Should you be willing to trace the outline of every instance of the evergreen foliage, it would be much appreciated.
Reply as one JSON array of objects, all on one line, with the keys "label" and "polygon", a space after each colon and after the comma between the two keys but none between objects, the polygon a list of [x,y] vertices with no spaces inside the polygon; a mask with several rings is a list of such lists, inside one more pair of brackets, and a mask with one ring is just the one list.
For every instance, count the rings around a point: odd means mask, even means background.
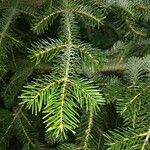
[{"label": "evergreen foliage", "polygon": [[0,114],[0,150],[46,150],[50,149],[55,150],[150,150],[150,45],[150,2],[146,0],[47,0],[30,1],[23,0],[0,0],[0,83],[1,87]]}]

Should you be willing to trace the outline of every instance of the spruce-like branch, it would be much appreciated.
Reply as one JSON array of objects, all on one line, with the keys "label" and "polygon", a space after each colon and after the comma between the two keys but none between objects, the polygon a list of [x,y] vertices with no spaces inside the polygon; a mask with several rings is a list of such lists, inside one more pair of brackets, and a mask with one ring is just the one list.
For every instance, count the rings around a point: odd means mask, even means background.
[{"label": "spruce-like branch", "polygon": [[146,150],[148,145],[149,145],[147,141],[149,138],[149,132],[150,134],[149,130],[145,132],[143,131],[134,131],[133,129],[127,128],[129,129],[122,129],[116,130],[112,132],[113,131],[110,131],[110,135],[107,136],[107,141],[109,148],[107,149],[112,150],[120,150],[123,146],[125,150],[126,149],[131,148],[133,149],[137,149],[137,148],[142,150]]},{"label": "spruce-like branch", "polygon": [[[6,8],[5,7],[3,11],[2,9],[2,15],[0,21],[0,56],[1,60],[0,65],[0,70],[4,72],[5,60],[7,56],[7,50],[9,50],[13,45],[17,46],[22,44],[19,39],[15,37],[15,33],[11,33],[11,27],[14,22],[18,16],[22,13],[30,13],[31,7],[25,7],[23,0],[14,0],[10,1],[3,2],[3,3]],[[22,10],[22,12],[19,11]]]},{"label": "spruce-like branch", "polygon": [[50,41],[46,40],[41,40],[39,41],[34,44],[32,44],[32,48],[30,52],[30,56],[31,60],[36,61],[36,65],[37,64],[40,62],[42,61],[40,60],[44,60],[44,62],[48,62],[49,61],[56,55],[64,48],[68,45],[59,40],[51,40],[51,44]]},{"label": "spruce-like branch", "polygon": [[[31,84],[24,87],[23,93],[19,98],[23,99],[23,102],[20,104],[24,104],[27,106],[25,107],[29,109],[31,108],[32,110],[32,114],[33,112],[36,116],[37,114],[37,113],[41,111],[42,107],[42,106],[47,104],[47,100],[51,97],[51,95],[50,91],[57,82],[59,83],[61,81],[54,80],[49,76],[44,76],[44,78],[40,79],[38,79]],[[31,88],[31,92],[30,90]]]},{"label": "spruce-like branch", "polygon": [[92,82],[82,79],[77,79],[73,81],[73,85],[71,86],[73,86],[75,95],[81,106],[81,107],[85,106],[87,112],[88,111],[94,112],[100,107],[98,106],[104,104],[104,100],[102,96],[99,92],[100,91],[96,89],[96,86],[92,86]]},{"label": "spruce-like branch", "polygon": [[[91,25],[93,28],[94,26],[98,27],[103,24],[103,22],[105,18],[102,14],[99,13],[101,12],[97,12],[98,15],[96,16],[97,15],[93,13],[94,11],[89,7],[80,5],[76,5],[78,6],[76,7],[72,10],[73,12],[74,13],[80,18],[87,24]],[[98,8],[95,8],[95,12],[96,10]]]},{"label": "spruce-like branch", "polygon": [[24,64],[17,68],[17,70],[14,75],[10,78],[10,82],[4,87],[3,94],[5,107],[9,108],[13,107],[14,102],[17,95],[20,90],[20,88],[22,88],[24,83],[31,74],[33,70],[33,66],[30,65],[32,64],[27,64],[27,61],[26,63],[26,67],[23,66]]},{"label": "spruce-like branch", "polygon": [[[102,96],[97,89],[97,87],[93,86],[91,82],[86,81],[75,78],[78,77],[78,73],[76,73],[77,68],[82,65],[77,61],[84,58],[79,54],[79,48],[81,51],[85,51],[84,57],[89,59],[87,65],[90,61],[90,58],[93,62],[90,64],[95,65],[94,60],[91,50],[85,50],[84,46],[75,46],[79,45],[80,41],[78,37],[79,36],[77,24],[75,20],[75,14],[73,6],[75,6],[73,2],[63,1],[62,4],[63,9],[60,8],[59,10],[66,10],[62,12],[62,16],[61,21],[60,41],[56,41],[49,43],[50,41],[42,40],[33,46],[33,50],[31,50],[31,58],[36,59],[38,63],[42,60],[48,60],[52,58],[56,55],[57,59],[54,69],[57,71],[52,72],[50,76],[41,78],[24,87],[23,94],[19,97],[24,101],[20,104],[24,104],[28,109],[32,108],[32,113],[36,114],[41,111],[45,114],[43,118],[45,123],[46,123],[47,133],[51,134],[57,138],[61,136],[66,139],[68,130],[75,134],[75,130],[78,126],[78,113],[79,107],[86,107],[86,111],[91,111],[93,114],[104,102]],[[50,10],[46,11],[44,16],[41,15],[35,22],[33,28],[36,27],[35,30],[39,33],[45,31],[51,23],[53,17],[53,13],[47,13],[52,10],[50,7]],[[93,15],[86,13],[91,17],[95,18],[93,12]]]},{"label": "spruce-like branch", "polygon": [[142,76],[143,70],[143,62],[140,58],[134,57],[133,57],[129,59],[128,58],[127,67],[128,68],[126,72],[128,75],[130,80],[133,85],[137,84],[140,80]]},{"label": "spruce-like branch", "polygon": [[[65,50],[64,54],[62,58],[62,74],[61,72],[62,80],[62,84],[60,90],[60,95],[57,96],[55,101],[53,100],[46,108],[46,113],[48,113],[48,116],[52,114],[51,113],[52,111],[55,115],[53,116],[57,118],[54,121],[53,117],[50,118],[45,121],[47,124],[48,129],[47,132],[53,130],[54,130],[54,134],[57,138],[61,133],[66,139],[66,135],[65,131],[69,130],[74,133],[73,129],[74,130],[77,126],[77,123],[78,121],[76,117],[77,116],[77,112],[73,109],[77,108],[77,104],[73,101],[73,97],[70,94],[68,87],[69,85],[68,86],[71,77],[69,76],[72,74],[71,69],[73,65],[74,61],[73,60],[73,50],[72,45],[73,47],[72,31],[72,27],[71,25],[74,19],[72,14],[65,14],[64,17],[64,28],[66,36],[66,40],[67,46]],[[58,108],[56,109],[54,109],[55,107],[56,104]],[[71,104],[70,106],[69,101]],[[52,125],[53,127],[49,126]]]},{"label": "spruce-like branch", "polygon": [[57,8],[57,10],[55,10],[51,12],[52,11],[46,11],[42,16],[41,14],[38,18],[37,16],[36,18],[32,25],[34,27],[32,28],[33,32],[34,32],[38,34],[42,33],[49,28],[47,27],[52,24],[54,19],[56,19],[57,16],[65,12],[65,10],[60,10],[62,9]]}]

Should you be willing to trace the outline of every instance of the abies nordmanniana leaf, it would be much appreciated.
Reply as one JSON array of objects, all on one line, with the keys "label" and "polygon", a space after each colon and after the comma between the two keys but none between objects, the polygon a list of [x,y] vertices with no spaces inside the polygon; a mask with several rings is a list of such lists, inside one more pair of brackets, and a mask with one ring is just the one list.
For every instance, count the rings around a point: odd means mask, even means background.
[{"label": "abies nordmanniana leaf", "polygon": [[30,55],[31,59],[35,60],[38,65],[42,59],[46,62],[53,61],[53,59],[57,59],[52,72],[47,76],[43,76],[39,79],[37,79],[29,85],[25,86],[23,92],[20,97],[22,100],[21,104],[23,104],[27,109],[32,109],[32,114],[33,112],[36,116],[41,110],[44,115],[43,119],[46,124],[47,132],[53,133],[56,137],[60,136],[64,136],[65,138],[68,131],[75,133],[75,129],[78,127],[79,121],[79,110],[85,107],[86,111],[94,113],[99,110],[99,106],[104,104],[104,99],[102,95],[93,82],[82,78],[78,73],[81,67],[81,62],[87,63],[86,65],[90,68],[96,70],[101,61],[94,53],[94,50],[87,44],[81,44],[79,37],[79,28],[76,21],[76,17],[80,17],[84,20],[85,24],[87,19],[91,26],[99,26],[102,24],[104,17],[100,14],[97,15],[88,5],[80,5],[73,1],[62,1],[61,5],[52,9],[47,10],[33,21],[33,31],[39,34],[44,32],[57,16],[61,16],[60,23],[61,26],[59,34],[59,40],[41,40],[35,43],[31,49],[31,53]]}]

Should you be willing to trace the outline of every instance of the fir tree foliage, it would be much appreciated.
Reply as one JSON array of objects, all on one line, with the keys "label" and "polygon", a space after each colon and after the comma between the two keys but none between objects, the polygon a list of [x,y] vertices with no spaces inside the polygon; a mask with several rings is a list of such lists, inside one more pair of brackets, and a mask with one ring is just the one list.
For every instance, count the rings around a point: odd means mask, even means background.
[{"label": "fir tree foliage", "polygon": [[0,128],[1,133],[0,136],[0,149],[4,150],[8,147],[9,143],[9,140],[14,136],[16,136],[18,140],[22,143],[22,149],[26,149],[24,150],[31,149],[42,149],[43,146],[35,140],[36,134],[32,131],[34,131],[32,125],[32,124],[24,112],[22,107],[16,109],[13,114],[10,112],[5,110],[1,110],[1,118],[0,122],[4,125]]},{"label": "fir tree foliage", "polygon": [[[109,146],[109,149],[113,150],[116,149],[129,149],[127,148],[134,149],[140,149],[144,150],[149,149],[149,110],[148,112],[150,94],[149,93],[150,89],[149,82],[149,73],[146,68],[145,65],[145,60],[147,63],[147,59],[149,56],[148,54],[147,56],[142,58],[134,57],[130,58],[127,63],[127,68],[126,72],[129,80],[130,86],[128,84],[126,88],[127,88],[126,93],[121,95],[122,97],[123,98],[117,100],[116,103],[116,108],[119,114],[125,119],[124,128],[120,128],[113,131],[110,131],[107,135],[107,142]],[[131,128],[127,128],[126,126],[127,125]]]},{"label": "fir tree foliage", "polygon": [[[61,22],[60,35],[60,40],[50,41],[42,40],[35,44],[31,50],[31,56],[38,64],[42,58],[45,61],[49,61],[55,57],[58,57],[58,61],[54,68],[54,75],[53,72],[49,75],[36,80],[30,84],[25,87],[21,96],[19,97],[24,101],[20,104],[24,104],[28,109],[32,108],[32,114],[33,112],[36,116],[41,110],[44,114],[43,120],[44,118],[46,124],[47,132],[52,132],[57,137],[61,135],[66,138],[66,135],[68,131],[75,133],[75,129],[78,127],[79,117],[78,111],[80,108],[85,107],[87,112],[89,111],[93,113],[105,102],[100,93],[92,83],[81,78],[77,73],[76,68],[80,68],[79,60],[83,61],[88,57],[87,63],[91,61],[91,62],[95,61],[88,66],[97,68],[98,64],[100,64],[100,60],[95,59],[92,49],[88,46],[82,46],[79,37],[79,31],[75,17],[78,16],[82,17],[84,21],[89,20],[91,26],[99,26],[102,22],[103,18],[102,14],[98,16],[94,14],[92,10],[90,12],[90,6],[81,6],[77,3],[73,1],[63,0],[60,8],[49,9],[41,15],[34,20],[33,25],[33,30],[38,34],[42,33],[46,30],[53,20],[57,15],[61,15],[62,17],[60,21]],[[42,111],[43,105],[44,109]]]},{"label": "fir tree foliage", "polygon": [[1,60],[0,65],[0,69],[1,75],[5,70],[5,66],[4,68],[5,62],[4,64],[5,59],[7,56],[7,51],[9,51],[9,53],[13,45],[17,46],[22,44],[21,40],[16,33],[12,27],[12,26],[17,18],[18,18],[21,13],[27,14],[29,15],[33,15],[34,11],[29,6],[25,4],[23,0],[17,0],[9,1],[9,0],[7,1],[2,3],[2,13],[0,21],[0,55]]},{"label": "fir tree foliage", "polygon": [[[1,72],[0,81],[1,88],[0,113],[0,149],[5,150],[9,149],[16,150],[44,150],[48,149],[57,150],[134,150],[149,150],[150,144],[150,58],[149,30],[150,22],[150,2],[147,0],[51,0],[39,0],[28,2],[25,0],[2,0],[0,3],[0,65]],[[115,42],[107,49],[98,49],[103,46],[94,43],[100,43],[104,38],[104,34],[108,42],[111,36]],[[31,7],[33,4],[38,7],[35,13],[36,8]],[[98,37],[94,37],[96,32]],[[18,26],[20,23],[22,27]]]}]

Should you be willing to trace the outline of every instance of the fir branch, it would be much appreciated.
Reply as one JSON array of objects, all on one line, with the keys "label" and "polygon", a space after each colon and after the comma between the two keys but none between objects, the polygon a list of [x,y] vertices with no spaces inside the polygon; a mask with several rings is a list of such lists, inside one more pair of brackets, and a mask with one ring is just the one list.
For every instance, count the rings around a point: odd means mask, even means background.
[{"label": "fir branch", "polygon": [[[7,37],[15,43],[17,44],[18,43],[19,45],[20,41],[11,35],[7,33],[5,33],[6,38]],[[2,36],[2,34],[0,33],[1,38]]]},{"label": "fir branch", "polygon": [[[44,76],[44,78],[40,79],[38,79],[31,84],[24,87],[23,94],[18,98],[20,98],[24,101],[20,103],[24,105],[25,104],[28,109],[32,108],[32,114],[33,112],[36,116],[37,114],[37,113],[41,111],[43,104],[45,105],[47,104],[47,100],[49,99],[51,95],[49,91],[50,91],[53,86],[57,83],[62,82],[57,80],[51,80],[53,79],[49,76]],[[32,92],[30,92],[30,89],[32,89]]]},{"label": "fir branch", "polygon": [[78,118],[77,120],[78,112],[77,114],[76,109],[78,109],[78,107],[74,100],[73,101],[73,97],[70,93],[68,88],[67,87],[67,92],[63,97],[61,91],[59,91],[57,90],[53,97],[50,99],[47,105],[44,110],[44,114],[45,112],[46,114],[43,119],[45,120],[47,131],[47,133],[54,135],[57,139],[60,135],[63,139],[65,138],[66,140],[66,132],[68,131],[72,131],[70,132],[75,133],[74,129],[77,127]]},{"label": "fir branch", "polygon": [[128,59],[127,65],[127,69],[126,73],[127,73],[132,84],[135,85],[139,82],[142,76],[143,70],[143,62],[140,58],[136,57],[131,57],[133,58]]},{"label": "fir branch", "polygon": [[140,92],[136,93],[135,95],[134,93],[133,99],[130,95],[130,93],[128,97],[127,98],[127,95],[125,99],[119,99],[117,102],[116,106],[117,106],[116,108],[119,113],[123,116],[125,117],[123,118],[129,118],[125,120],[128,120],[132,122],[132,126],[135,127],[136,124],[135,121],[137,117],[138,113],[140,113],[141,107],[141,98],[144,97],[144,93],[148,91],[149,91],[150,87],[148,86],[144,89],[140,90]]},{"label": "fir branch", "polygon": [[85,62],[84,57],[88,57],[86,58],[89,59],[89,63],[90,61],[93,62],[93,64],[99,64],[100,61],[98,56],[97,58],[96,55],[97,54],[96,51],[94,55],[94,51],[95,51],[97,50],[90,47],[92,46],[84,44],[82,45],[74,45],[74,48],[79,49],[79,51],[81,55],[81,57],[80,55],[81,59],[83,59],[83,62],[84,60]]},{"label": "fir branch", "polygon": [[[110,132],[110,133],[112,137],[108,136],[107,137],[107,142],[109,146],[108,150],[120,150],[121,147],[127,148],[131,148],[135,149],[141,147],[141,150],[145,150],[146,149],[142,149],[146,147],[145,143],[147,139],[148,137],[149,139],[149,130],[146,132],[141,131],[141,132],[131,130],[133,129],[128,128],[127,130],[123,129],[124,130],[119,129],[121,130],[116,130],[112,132]],[[137,142],[140,140],[142,142]]]},{"label": "fir branch", "polygon": [[73,81],[73,85],[72,85],[74,89],[75,96],[76,96],[78,101],[79,101],[81,107],[85,106],[87,112],[88,111],[95,112],[98,108],[99,110],[99,105],[103,105],[105,101],[104,100],[102,96],[99,92],[100,91],[96,89],[96,86],[92,86],[92,82],[85,80],[81,79],[77,79]]},{"label": "fir branch", "polygon": [[134,98],[130,100],[132,101],[128,102],[121,112],[121,115],[125,113],[127,111],[128,107],[130,107],[133,102],[134,104],[135,99],[136,101],[137,99],[141,94],[142,93],[138,93],[135,97],[134,95]]},{"label": "fir branch", "polygon": [[[16,7],[12,8],[9,9],[9,10],[4,13],[6,13],[5,16],[1,17],[4,19],[2,20],[1,21],[0,37],[0,51],[1,55],[0,53],[1,62],[0,62],[3,67],[4,65],[4,59],[6,56],[6,48],[5,41],[6,33],[7,33],[11,23],[12,23],[12,19],[13,21],[15,14],[16,16],[16,9],[17,5],[16,3]],[[3,71],[2,69],[1,71]]]},{"label": "fir branch", "polygon": [[93,10],[86,6],[79,5],[73,9],[72,12],[74,13],[82,19],[84,20],[84,22],[89,24],[93,27],[96,26],[98,27],[103,24],[103,22],[105,18],[101,13],[101,16],[99,11],[99,16],[96,16],[93,12]]},{"label": "fir branch", "polygon": [[104,62],[104,58],[102,58],[102,56],[101,52],[98,51],[100,50],[92,48],[91,46],[86,44],[81,44],[83,45],[79,44],[81,45],[75,45],[74,48],[78,50],[78,57],[80,57],[80,59],[78,63],[81,66],[83,74],[84,74],[88,77],[94,76],[93,75],[97,70],[103,63]]},{"label": "fir branch", "polygon": [[3,23],[4,25],[2,29],[0,40],[0,46],[2,43],[2,41],[5,36],[6,33],[12,21],[12,20],[16,13],[16,8],[12,8],[14,9],[11,9],[10,14],[9,12],[8,19],[7,17],[5,21],[7,22]]},{"label": "fir branch", "polygon": [[57,40],[51,40],[51,44],[50,41],[46,40],[40,40],[40,41],[35,43],[35,44],[32,45],[32,49],[30,51],[30,59],[34,61],[35,60],[36,60],[36,64],[40,63],[41,60],[44,60],[46,62],[50,61],[52,58],[64,48],[68,45],[67,44],[62,42],[63,41]]},{"label": "fir branch", "polygon": [[[27,132],[27,130],[24,125],[23,125],[21,121],[20,117],[20,115],[17,119],[15,124],[17,127],[22,133],[20,134],[23,134],[25,139],[26,139],[26,144],[27,142],[29,146],[31,143],[31,145],[35,150],[36,147],[34,143],[33,143],[31,138],[29,136]],[[18,134],[18,133],[17,132],[17,134]],[[21,138],[21,140],[22,140],[22,139]]]},{"label": "fir branch", "polygon": [[104,124],[102,117],[104,114],[101,113],[103,112],[99,112],[99,114],[95,114],[92,112],[88,112],[87,114],[84,110],[82,113],[80,124],[78,128],[77,129],[76,141],[76,145],[78,145],[78,149],[87,150],[91,150],[89,149],[96,150],[103,147],[101,144],[104,143],[100,140],[103,140],[103,133],[102,129]]},{"label": "fir branch", "polygon": [[[16,120],[20,114],[22,110],[22,107],[18,108],[18,110],[13,114],[13,118],[11,113],[6,115],[8,115],[9,115],[7,119],[10,121],[8,125],[7,127],[6,125],[6,130],[3,131],[1,136],[0,139],[0,147],[4,148],[6,145],[6,143],[9,143],[9,139],[10,139],[12,135],[11,131],[12,132],[14,124]],[[11,120],[9,120],[10,118],[11,115]],[[6,112],[4,113],[6,114]],[[7,121],[6,119],[5,121]]]},{"label": "fir branch", "polygon": [[[75,103],[72,100],[72,106],[68,107],[69,103],[68,102],[68,95],[71,101],[72,97],[69,95],[68,94],[68,83],[70,80],[71,68],[73,64],[73,57],[74,59],[72,52],[73,54],[72,43],[72,31],[71,24],[73,19],[73,15],[71,14],[65,14],[64,17],[64,25],[66,36],[66,40],[67,46],[62,59],[63,64],[63,68],[61,76],[62,76],[62,83],[60,91],[60,97],[56,98],[56,99],[60,100],[58,109],[59,108],[60,110],[58,114],[57,110],[53,110],[57,116],[60,115],[57,118],[57,126],[55,125],[54,129],[49,128],[47,131],[47,132],[53,130],[57,138],[59,134],[63,134],[63,135],[66,139],[65,131],[66,129],[69,130],[74,133],[73,129],[78,126],[77,125],[76,122],[78,121],[76,117],[75,117],[77,114],[75,110],[74,111],[74,107],[77,107]],[[49,116],[51,111],[50,111],[52,106],[50,106],[48,110],[47,108],[47,114],[49,111]],[[50,102],[54,105],[55,105],[58,103]],[[51,120],[51,124],[53,124],[53,120]],[[70,112],[70,114],[67,113]],[[66,115],[67,117],[67,118],[65,117]],[[50,118],[49,121],[50,123]],[[72,114],[71,112],[72,110]]]},{"label": "fir branch", "polygon": [[30,65],[26,63],[26,68],[25,66],[22,70],[23,64],[22,66],[17,68],[17,70],[14,75],[10,78],[10,82],[4,87],[3,94],[5,107],[10,108],[13,106],[14,102],[15,99],[20,89],[21,88],[22,88],[24,83],[31,74],[33,70],[33,66],[30,66]]},{"label": "fir branch", "polygon": [[32,30],[38,34],[42,33],[46,30],[48,29],[48,25],[52,24],[54,19],[59,15],[65,12],[65,10],[59,9],[58,7],[58,9],[51,12],[47,11],[49,12],[45,12],[41,17],[41,15],[35,19],[32,26],[33,26]]}]

